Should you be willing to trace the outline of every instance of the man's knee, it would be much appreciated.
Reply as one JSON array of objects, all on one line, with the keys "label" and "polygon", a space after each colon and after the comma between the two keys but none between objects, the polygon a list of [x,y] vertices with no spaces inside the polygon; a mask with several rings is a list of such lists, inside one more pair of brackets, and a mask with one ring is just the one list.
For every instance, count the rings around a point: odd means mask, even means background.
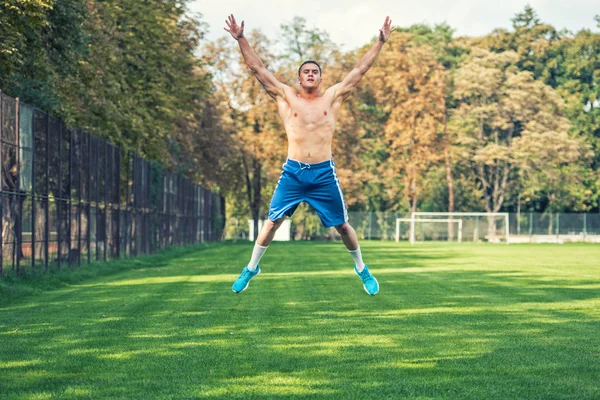
[{"label": "man's knee", "polygon": [[283,222],[285,218],[281,218],[274,221],[268,220],[267,219],[264,225],[264,228],[270,231],[275,231],[280,227]]},{"label": "man's knee", "polygon": [[341,225],[335,227],[339,234],[345,236],[346,236],[350,233],[352,229],[351,225],[347,222],[346,222]]}]

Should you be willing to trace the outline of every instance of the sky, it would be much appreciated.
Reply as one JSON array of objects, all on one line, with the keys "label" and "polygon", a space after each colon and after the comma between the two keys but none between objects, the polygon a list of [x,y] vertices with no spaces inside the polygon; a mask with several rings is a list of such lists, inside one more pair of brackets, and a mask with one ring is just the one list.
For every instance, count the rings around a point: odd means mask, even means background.
[{"label": "sky", "polygon": [[209,24],[206,40],[213,40],[227,33],[223,29],[226,17],[232,12],[239,21],[244,20],[246,31],[258,28],[270,38],[276,39],[280,24],[290,22],[294,16],[305,17],[309,28],[318,28],[329,33],[332,40],[346,51],[354,49],[366,44],[377,34],[387,14],[391,17],[393,25],[408,26],[418,23],[435,24],[445,22],[457,30],[455,36],[478,36],[487,34],[495,28],[511,28],[511,19],[528,4],[532,6],[542,22],[550,23],[559,30],[565,28],[575,32],[583,28],[599,31],[593,16],[600,14],[600,0],[429,0],[425,1],[355,0],[245,0],[193,0],[188,5],[190,11],[202,13],[203,21]]}]

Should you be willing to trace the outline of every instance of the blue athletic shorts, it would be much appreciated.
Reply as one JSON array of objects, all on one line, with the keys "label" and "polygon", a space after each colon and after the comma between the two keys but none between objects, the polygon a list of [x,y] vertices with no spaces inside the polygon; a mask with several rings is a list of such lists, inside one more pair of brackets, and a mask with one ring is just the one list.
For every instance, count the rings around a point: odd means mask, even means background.
[{"label": "blue athletic shorts", "polygon": [[326,161],[314,164],[308,164],[288,159],[285,164],[271,201],[268,218],[273,221],[286,216],[290,217],[301,202],[305,201],[317,211],[322,223],[326,227],[337,226],[342,224],[348,220],[347,210],[333,160]]}]

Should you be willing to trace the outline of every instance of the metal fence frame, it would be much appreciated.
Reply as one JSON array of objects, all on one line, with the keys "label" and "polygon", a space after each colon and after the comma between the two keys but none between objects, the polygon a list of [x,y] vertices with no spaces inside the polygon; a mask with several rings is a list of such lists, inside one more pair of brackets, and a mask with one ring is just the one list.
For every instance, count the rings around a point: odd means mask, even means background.
[{"label": "metal fence frame", "polygon": [[[504,213],[495,219],[497,234],[502,243],[507,243],[510,237],[510,243],[545,242],[557,243],[564,242],[589,242],[600,243],[600,213],[545,213],[526,212],[522,213]],[[359,240],[396,240],[409,241],[411,214],[392,211],[348,211],[349,221],[356,233]],[[290,218],[290,240],[342,240],[338,232],[333,228],[324,228],[317,214],[312,210],[301,215],[295,214]],[[488,213],[475,213],[480,215],[464,221],[465,225],[463,233],[462,242],[486,241],[484,237],[487,230]],[[232,219],[228,220],[226,239],[250,239],[250,219]],[[453,241],[458,239],[457,235],[452,236],[448,234],[448,224],[435,224],[439,229],[435,238],[429,240],[442,241]],[[402,235],[398,235],[396,225],[397,219],[403,219]],[[506,221],[505,214],[508,214],[509,230],[506,236]],[[479,233],[475,235],[479,240],[473,238],[475,229]],[[438,218],[449,218],[444,216],[440,213]],[[456,219],[462,213],[454,213]]]},{"label": "metal fence frame", "polygon": [[152,253],[161,248],[221,240],[225,220],[225,203],[222,197],[194,183],[182,176],[167,171],[159,163],[151,162],[80,129],[70,129],[60,120],[0,92],[0,162],[2,174],[0,189],[0,216],[2,220],[2,231],[0,235],[0,276],[9,269],[19,275],[28,270],[60,269],[65,263],[69,266]]}]

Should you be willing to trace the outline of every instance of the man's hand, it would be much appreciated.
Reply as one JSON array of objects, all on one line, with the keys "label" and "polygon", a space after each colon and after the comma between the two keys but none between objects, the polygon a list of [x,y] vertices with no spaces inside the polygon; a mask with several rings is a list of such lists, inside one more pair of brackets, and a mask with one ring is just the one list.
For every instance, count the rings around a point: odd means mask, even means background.
[{"label": "man's hand", "polygon": [[[391,31],[391,22],[392,22],[388,15],[386,18],[382,28],[379,30],[380,34],[379,33],[379,38],[382,42],[386,42],[389,38]],[[243,23],[242,26],[243,28]]]},{"label": "man's hand", "polygon": [[[228,20],[224,21],[226,22],[228,28],[224,28],[224,30],[230,33],[235,40],[239,40],[240,38],[244,37],[243,33],[244,27],[244,21],[242,21],[241,26],[238,26],[234,16],[232,15],[228,16]],[[388,37],[389,35],[389,28],[388,30]]]}]

